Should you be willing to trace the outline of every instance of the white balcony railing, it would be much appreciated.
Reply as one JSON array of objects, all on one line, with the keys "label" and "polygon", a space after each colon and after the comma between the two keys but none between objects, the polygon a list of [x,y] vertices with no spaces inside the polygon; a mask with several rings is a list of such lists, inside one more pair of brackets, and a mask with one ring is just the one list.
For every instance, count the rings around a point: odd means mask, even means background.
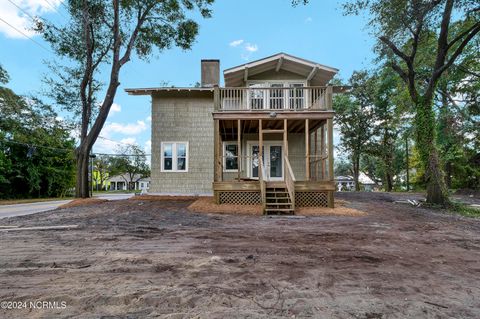
[{"label": "white balcony railing", "polygon": [[275,110],[279,111],[284,110],[294,111],[311,110],[332,110],[331,99],[328,94],[331,87],[255,87],[243,88],[219,88],[219,93],[217,109],[221,111],[260,111],[265,110],[270,111]]}]

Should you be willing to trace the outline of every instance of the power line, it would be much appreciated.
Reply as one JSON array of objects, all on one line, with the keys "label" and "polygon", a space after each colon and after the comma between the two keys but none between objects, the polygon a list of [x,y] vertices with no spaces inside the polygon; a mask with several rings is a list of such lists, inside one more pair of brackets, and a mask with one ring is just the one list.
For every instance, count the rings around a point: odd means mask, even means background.
[{"label": "power line", "polygon": [[26,34],[9,23],[2,18],[0,16],[0,21],[2,21],[3,22],[16,31],[21,34],[28,39],[35,43],[42,48],[48,52],[53,54],[54,53],[40,43],[35,40]]},{"label": "power line", "polygon": [[[48,0],[45,0],[45,1],[52,9],[63,17],[68,21],[68,18],[59,11],[56,9],[55,5],[51,5],[53,4]],[[62,2],[59,3],[63,4]]]},{"label": "power line", "polygon": [[35,21],[35,17],[34,17],[29,13],[25,10],[19,6],[11,0],[6,0],[8,1],[24,13],[28,16],[34,21]]}]

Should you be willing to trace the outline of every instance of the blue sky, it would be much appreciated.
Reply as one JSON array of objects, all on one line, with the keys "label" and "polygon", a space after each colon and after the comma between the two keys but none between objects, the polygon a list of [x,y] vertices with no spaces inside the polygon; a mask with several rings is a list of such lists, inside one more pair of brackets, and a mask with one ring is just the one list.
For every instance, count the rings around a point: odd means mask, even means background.
[{"label": "blue sky", "polygon": [[[200,80],[200,62],[201,58],[220,59],[222,70],[228,68],[280,52],[284,52],[340,69],[340,76],[347,79],[353,71],[369,67],[374,57],[372,50],[374,40],[365,28],[365,20],[359,17],[343,16],[339,1],[331,0],[311,0],[309,5],[292,7],[290,0],[234,1],[218,0],[213,6],[213,18],[200,20],[200,33],[191,51],[184,51],[175,48],[156,54],[147,62],[134,58],[122,70],[120,78],[121,85],[115,100],[115,104],[101,135],[108,139],[99,139],[94,148],[96,152],[114,152],[119,144],[113,141],[124,143],[136,143],[150,152],[150,97],[129,96],[124,92],[125,88],[160,86],[164,82],[177,86],[189,86]],[[19,94],[35,93],[47,88],[42,83],[43,76],[49,72],[45,62],[55,58],[41,38],[25,29],[31,19],[7,0],[0,0],[0,17],[42,45],[28,39],[0,20],[0,62],[10,75],[12,81],[7,85]],[[60,23],[66,20],[66,14],[60,0],[11,0],[25,11]]]}]

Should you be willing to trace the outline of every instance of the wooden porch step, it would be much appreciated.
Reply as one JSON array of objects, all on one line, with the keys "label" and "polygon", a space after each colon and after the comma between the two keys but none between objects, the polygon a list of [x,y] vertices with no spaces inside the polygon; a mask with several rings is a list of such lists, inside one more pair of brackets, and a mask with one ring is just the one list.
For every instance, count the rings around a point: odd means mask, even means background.
[{"label": "wooden porch step", "polygon": [[284,200],[287,199],[291,199],[287,196],[281,197],[268,197],[268,195],[266,198],[267,200],[272,199],[280,199]]},{"label": "wooden porch step", "polygon": [[290,202],[280,203],[276,202],[274,203],[270,202],[269,204],[267,201],[266,206],[284,206],[286,205],[291,206],[291,203]]},{"label": "wooden porch step", "polygon": [[272,212],[270,213],[277,212],[288,213],[292,213],[293,215],[294,211],[294,210],[290,208],[289,209],[283,208],[266,208],[265,210],[267,213]]}]

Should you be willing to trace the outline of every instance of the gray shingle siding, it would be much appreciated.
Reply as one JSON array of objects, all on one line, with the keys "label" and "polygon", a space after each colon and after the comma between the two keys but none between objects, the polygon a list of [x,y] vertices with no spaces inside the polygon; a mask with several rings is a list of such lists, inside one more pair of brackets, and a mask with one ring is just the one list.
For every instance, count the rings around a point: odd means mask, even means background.
[{"label": "gray shingle siding", "polygon": [[[214,153],[213,144],[213,99],[207,98],[191,97],[159,98],[153,97],[152,104],[152,181],[150,189],[150,193],[189,194],[211,194],[213,177],[213,157]],[[188,172],[161,172],[161,142],[189,142]]]}]

